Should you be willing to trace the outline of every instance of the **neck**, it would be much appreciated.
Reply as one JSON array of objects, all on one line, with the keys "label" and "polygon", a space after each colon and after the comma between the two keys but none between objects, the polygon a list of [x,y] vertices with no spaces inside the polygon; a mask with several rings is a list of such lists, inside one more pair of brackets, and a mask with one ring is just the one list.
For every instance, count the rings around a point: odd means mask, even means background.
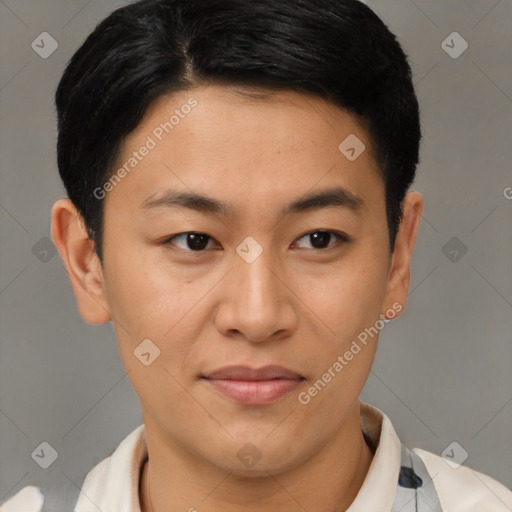
[{"label": "neck", "polygon": [[[274,475],[268,473],[268,477],[249,478],[219,471],[209,474],[199,471],[195,463],[176,466],[180,459],[173,460],[172,468],[161,458],[148,458],[141,471],[139,491],[141,512],[161,512],[169,510],[224,512],[275,510],[282,512],[295,512],[298,507],[307,510],[323,510],[327,512],[344,512],[354,500],[365,479],[373,457],[373,453],[366,443],[359,427],[348,444],[345,436],[335,439],[307,461],[287,472]],[[151,451],[148,436],[148,453],[162,454],[161,450]]]}]

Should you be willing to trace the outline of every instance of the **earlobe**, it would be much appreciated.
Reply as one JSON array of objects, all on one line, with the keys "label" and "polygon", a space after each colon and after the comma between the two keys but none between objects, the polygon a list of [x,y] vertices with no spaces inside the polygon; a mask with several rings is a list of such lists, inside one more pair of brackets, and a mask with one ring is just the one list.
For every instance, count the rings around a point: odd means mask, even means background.
[{"label": "earlobe", "polygon": [[401,313],[405,307],[410,283],[410,265],[422,214],[424,202],[422,197],[418,192],[412,191],[407,194],[402,203],[403,215],[402,219],[396,239],[390,267],[386,297],[384,304],[384,310],[387,310],[398,302],[401,306]]},{"label": "earlobe", "polygon": [[55,202],[52,208],[52,228],[51,232],[53,241],[63,260],[75,294],[80,312],[85,321],[92,324],[102,324],[110,321],[111,317],[105,292],[102,268],[94,249],[94,243],[89,239],[85,225],[80,213],[69,199],[62,199]]}]

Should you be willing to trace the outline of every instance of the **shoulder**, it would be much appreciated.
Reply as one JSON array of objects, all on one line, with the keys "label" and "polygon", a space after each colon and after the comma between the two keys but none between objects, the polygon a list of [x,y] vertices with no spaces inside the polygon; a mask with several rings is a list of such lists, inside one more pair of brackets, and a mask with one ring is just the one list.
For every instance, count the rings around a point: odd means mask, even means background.
[{"label": "shoulder", "polygon": [[116,499],[117,510],[131,510],[133,493],[126,493],[127,488],[137,489],[141,465],[148,455],[144,425],[140,425],[127,435],[113,452],[94,466],[87,474],[83,480],[80,488],[68,478],[55,482],[49,482],[39,485],[31,485],[23,488],[0,505],[0,512],[48,512],[63,511],[88,512],[100,510],[110,510],[109,505],[102,506],[103,502],[107,504]]},{"label": "shoulder", "polygon": [[0,512],[42,512],[69,511],[73,510],[81,490],[69,479],[58,481],[48,481],[39,485],[30,485],[23,488],[9,499],[0,505]]},{"label": "shoulder", "polygon": [[440,456],[418,448],[412,449],[422,460],[432,478],[433,483],[438,493],[440,502],[444,511],[449,512],[480,512],[484,510],[491,512],[512,512],[512,491],[497,481],[486,475],[465,466],[449,465],[447,461]]},{"label": "shoulder", "polygon": [[39,488],[35,486],[27,486],[22,489],[16,494],[0,505],[0,512],[40,512],[44,502],[44,497]]}]

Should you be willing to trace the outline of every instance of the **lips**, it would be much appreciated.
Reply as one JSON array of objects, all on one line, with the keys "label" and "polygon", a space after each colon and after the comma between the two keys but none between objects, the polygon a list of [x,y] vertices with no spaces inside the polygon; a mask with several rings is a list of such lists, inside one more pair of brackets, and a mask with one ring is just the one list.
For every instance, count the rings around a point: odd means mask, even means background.
[{"label": "lips", "polygon": [[240,403],[248,405],[265,405],[273,402],[297,388],[305,378],[293,371],[277,365],[271,365],[259,369],[255,369],[245,366],[234,366],[226,367],[213,371],[202,377],[214,390]]},{"label": "lips", "polygon": [[303,378],[298,374],[281,366],[273,365],[257,369],[252,369],[246,366],[233,366],[225,367],[207,374],[205,378],[211,379],[234,380],[257,381],[277,379],[299,379]]}]

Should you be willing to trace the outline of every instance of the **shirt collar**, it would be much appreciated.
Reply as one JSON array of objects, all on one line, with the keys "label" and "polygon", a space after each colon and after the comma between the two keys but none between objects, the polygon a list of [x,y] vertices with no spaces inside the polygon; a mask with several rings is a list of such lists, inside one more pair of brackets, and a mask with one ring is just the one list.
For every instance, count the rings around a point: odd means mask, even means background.
[{"label": "shirt collar", "polygon": [[353,502],[346,512],[367,512],[371,510],[378,510],[387,511],[392,509],[400,470],[401,452],[401,443],[388,417],[377,408],[363,402],[361,402],[361,419],[362,431],[374,449],[374,456],[368,472],[361,488]]},{"label": "shirt collar", "polygon": [[[141,512],[139,501],[139,483],[142,467],[148,456],[144,425],[140,425],[122,441],[112,455],[98,464],[87,474],[82,487],[82,491],[75,507],[75,512],[89,512],[93,510],[122,510],[126,512]],[[375,453],[367,475],[359,492],[347,512],[367,512],[371,510],[391,510],[394,500],[400,467],[400,456],[401,444],[389,419],[382,411],[368,404],[361,402],[361,428]]]}]

